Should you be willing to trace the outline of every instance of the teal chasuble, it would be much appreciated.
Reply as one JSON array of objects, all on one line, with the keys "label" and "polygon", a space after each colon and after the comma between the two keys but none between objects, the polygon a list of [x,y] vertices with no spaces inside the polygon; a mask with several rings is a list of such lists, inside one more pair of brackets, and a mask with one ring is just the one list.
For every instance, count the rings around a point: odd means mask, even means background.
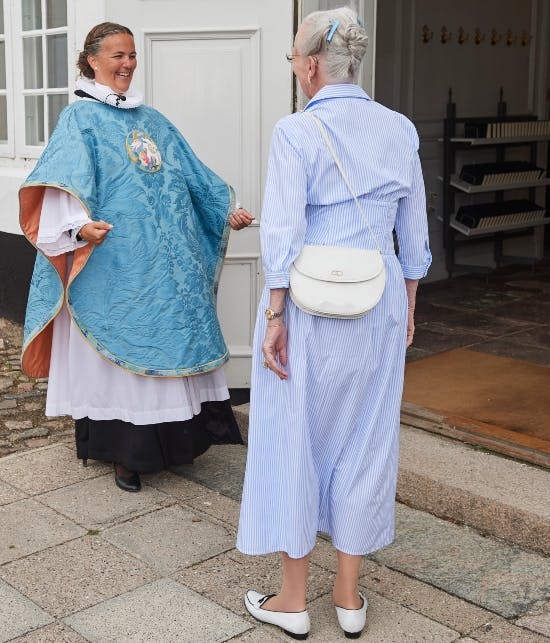
[{"label": "teal chasuble", "polygon": [[228,354],[216,313],[217,290],[229,233],[228,217],[234,208],[234,190],[200,161],[176,128],[155,109],[142,105],[131,109],[120,109],[95,101],[79,101],[66,108],[38,164],[20,190],[21,228],[35,247],[44,189],[51,186],[68,192],[78,199],[93,220],[103,220],[114,225],[103,244],[76,249],[70,274],[66,276],[66,256],[46,257],[38,251],[30,292],[24,333],[23,368],[31,376],[48,376],[51,348],[52,322],[66,300],[71,318],[91,346],[104,358],[129,372],[151,376],[188,376],[213,370],[227,362]]}]

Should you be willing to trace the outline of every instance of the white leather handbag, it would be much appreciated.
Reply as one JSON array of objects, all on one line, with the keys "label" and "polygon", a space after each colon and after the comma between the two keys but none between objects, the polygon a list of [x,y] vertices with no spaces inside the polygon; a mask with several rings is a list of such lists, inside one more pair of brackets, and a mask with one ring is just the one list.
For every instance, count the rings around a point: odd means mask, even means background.
[{"label": "white leather handbag", "polygon": [[[386,278],[385,268],[380,249],[366,249],[342,247],[305,245],[290,270],[290,298],[302,310],[312,315],[345,319],[352,319],[364,316],[377,304],[383,294]],[[366,216],[349,182],[336,153],[321,122],[311,114],[303,112],[316,122],[344,180],[352,195],[358,208],[364,217],[370,232],[378,247],[377,241]]]}]

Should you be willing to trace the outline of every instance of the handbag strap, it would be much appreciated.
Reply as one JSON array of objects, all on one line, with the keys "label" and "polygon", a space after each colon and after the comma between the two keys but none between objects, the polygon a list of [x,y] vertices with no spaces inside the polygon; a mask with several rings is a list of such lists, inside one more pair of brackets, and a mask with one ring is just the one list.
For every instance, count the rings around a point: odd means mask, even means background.
[{"label": "handbag strap", "polygon": [[313,120],[319,129],[324,140],[332,155],[340,173],[349,190],[353,197],[358,209],[362,214],[367,224],[370,233],[380,253],[382,253],[378,240],[371,227],[366,214],[359,201],[349,181],[338,156],[321,121],[314,115],[306,111],[302,112]]}]

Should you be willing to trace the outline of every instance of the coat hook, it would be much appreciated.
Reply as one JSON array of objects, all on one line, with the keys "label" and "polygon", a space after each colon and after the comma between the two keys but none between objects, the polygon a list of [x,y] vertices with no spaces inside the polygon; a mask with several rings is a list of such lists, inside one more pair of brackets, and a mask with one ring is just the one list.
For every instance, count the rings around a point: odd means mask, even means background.
[{"label": "coat hook", "polygon": [[428,25],[423,25],[422,30],[422,34],[421,38],[423,43],[427,43],[431,41],[434,35],[433,30],[430,29]]},{"label": "coat hook", "polygon": [[496,29],[494,27],[491,31],[491,37],[490,42],[493,46],[499,44],[502,39],[502,35],[498,33]]},{"label": "coat hook", "polygon": [[440,38],[441,44],[445,44],[451,40],[452,36],[452,32],[448,31],[449,30],[445,27],[447,26],[442,26],[441,31]]},{"label": "coat hook", "polygon": [[465,43],[469,38],[469,33],[466,33],[463,27],[461,25],[458,29],[457,36],[457,42],[461,45]]},{"label": "coat hook", "polygon": [[507,46],[511,46],[514,45],[517,39],[517,35],[514,35],[511,29],[508,29],[506,33],[506,37],[505,41]]},{"label": "coat hook", "polygon": [[481,44],[485,39],[485,33],[482,33],[480,28],[476,28],[474,34],[474,43],[477,45]]}]

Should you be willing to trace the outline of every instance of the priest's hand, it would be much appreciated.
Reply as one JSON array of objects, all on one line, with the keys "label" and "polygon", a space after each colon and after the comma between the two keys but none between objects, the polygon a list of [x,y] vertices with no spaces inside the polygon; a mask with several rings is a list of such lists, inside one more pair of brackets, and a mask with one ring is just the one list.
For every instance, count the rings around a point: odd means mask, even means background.
[{"label": "priest's hand", "polygon": [[100,221],[93,221],[82,226],[77,234],[82,240],[90,243],[93,245],[100,245],[105,239],[108,233],[113,227],[112,225],[102,220]]},{"label": "priest's hand", "polygon": [[230,215],[229,220],[230,227],[234,230],[240,230],[250,225],[254,218],[248,211],[243,208],[238,208]]}]

